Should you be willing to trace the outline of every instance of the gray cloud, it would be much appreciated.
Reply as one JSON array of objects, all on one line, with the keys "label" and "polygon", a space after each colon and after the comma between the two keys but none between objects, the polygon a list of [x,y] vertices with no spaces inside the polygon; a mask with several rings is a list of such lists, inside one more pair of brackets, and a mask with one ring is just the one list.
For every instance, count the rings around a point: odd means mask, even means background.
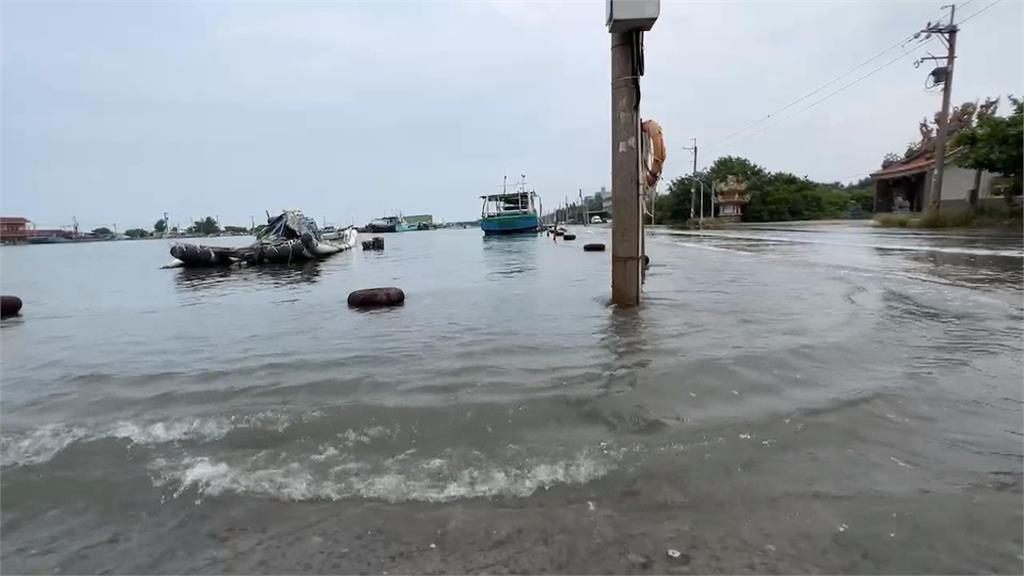
[{"label": "gray cloud", "polygon": [[[609,45],[601,2],[337,3],[110,3],[94,4],[4,3],[2,10],[2,211],[52,225],[67,223],[74,214],[87,225],[151,225],[164,209],[184,224],[190,216],[218,214],[225,223],[243,223],[264,211],[293,206],[340,223],[361,222],[389,211],[430,212],[449,220],[476,217],[478,195],[498,189],[503,174],[525,174],[550,205],[582,188],[589,192],[609,182]],[[814,108],[757,135],[716,146],[716,141],[844,71],[940,15],[939,2],[863,3],[663,3],[661,18],[646,40],[643,114],[664,124],[669,146],[668,177],[687,172],[690,164],[680,148],[696,135],[703,147],[702,165],[718,154],[742,154],[769,167],[827,180],[853,177],[876,167],[885,151],[901,150],[916,134],[916,121],[936,110],[939,96],[923,91],[925,69],[912,69],[910,56]],[[1022,90],[1021,2],[1005,1],[963,26],[954,99],[958,101]],[[990,2],[976,0],[961,10],[966,16]]]}]

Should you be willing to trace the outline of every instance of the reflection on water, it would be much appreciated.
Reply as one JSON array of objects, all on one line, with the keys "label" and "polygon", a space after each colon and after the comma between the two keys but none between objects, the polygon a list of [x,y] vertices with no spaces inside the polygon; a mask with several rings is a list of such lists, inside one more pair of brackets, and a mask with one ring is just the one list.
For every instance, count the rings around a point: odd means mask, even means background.
[{"label": "reflection on water", "polygon": [[[1020,287],[1024,282],[1024,268],[1019,257],[981,253],[975,254],[940,251],[907,253],[904,257],[916,264],[916,268],[922,273],[953,283],[961,283],[978,286],[1001,287]],[[880,251],[883,258],[887,251]]]},{"label": "reflection on water", "polygon": [[638,307],[628,308],[609,306],[608,323],[601,336],[601,343],[607,350],[611,373],[615,376],[611,380],[618,387],[625,386],[631,388],[635,387],[640,370],[650,365],[651,360],[647,353],[648,344],[645,332],[645,310]]},{"label": "reflection on water", "polygon": [[321,275],[321,261],[309,261],[300,265],[274,264],[267,264],[260,266],[235,266],[216,268],[176,268],[174,279],[176,288],[185,291],[232,288],[232,284],[237,283],[237,288],[243,288],[248,282],[276,286],[282,286],[315,283]]},{"label": "reflection on water", "polygon": [[494,236],[483,236],[483,248],[484,262],[488,269],[488,279],[498,279],[515,276],[536,270],[536,254],[538,242],[538,237],[534,234],[526,234],[522,235]]}]

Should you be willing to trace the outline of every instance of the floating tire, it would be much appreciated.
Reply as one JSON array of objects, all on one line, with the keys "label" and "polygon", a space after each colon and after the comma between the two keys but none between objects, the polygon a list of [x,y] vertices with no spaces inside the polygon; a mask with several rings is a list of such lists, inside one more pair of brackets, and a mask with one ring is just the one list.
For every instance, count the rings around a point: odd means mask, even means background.
[{"label": "floating tire", "polygon": [[590,244],[586,244],[583,246],[583,250],[589,252],[601,252],[605,251],[605,244],[601,243],[592,243]]},{"label": "floating tire", "polygon": [[395,306],[402,305],[405,299],[405,294],[401,289],[394,287],[383,287],[381,288],[374,288],[357,290],[349,294],[347,302],[350,307],[363,308]]},{"label": "floating tire", "polygon": [[4,295],[0,297],[0,317],[5,317],[17,315],[20,311],[23,305],[22,301],[18,296]]},{"label": "floating tire", "polygon": [[563,239],[569,241],[577,239],[576,238],[576,234],[567,233],[563,235]]},{"label": "floating tire", "polygon": [[182,243],[173,245],[170,249],[171,256],[182,262],[187,267],[206,267],[229,266],[233,261],[235,250],[231,248],[205,246]]}]

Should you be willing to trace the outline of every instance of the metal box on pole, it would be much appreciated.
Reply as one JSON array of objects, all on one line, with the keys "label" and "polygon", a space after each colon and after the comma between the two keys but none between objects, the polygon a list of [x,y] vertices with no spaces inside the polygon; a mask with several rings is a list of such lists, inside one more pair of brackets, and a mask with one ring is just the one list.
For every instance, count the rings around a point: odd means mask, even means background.
[{"label": "metal box on pole", "polygon": [[606,24],[610,33],[619,33],[639,30],[646,31],[650,30],[658,17],[660,10],[660,0],[606,0]]}]

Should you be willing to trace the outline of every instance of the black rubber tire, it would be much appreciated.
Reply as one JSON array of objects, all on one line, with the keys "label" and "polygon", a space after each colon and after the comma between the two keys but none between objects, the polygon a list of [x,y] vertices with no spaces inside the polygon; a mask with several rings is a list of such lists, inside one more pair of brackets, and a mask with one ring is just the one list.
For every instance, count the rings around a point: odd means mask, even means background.
[{"label": "black rubber tire", "polygon": [[575,240],[577,235],[569,233],[567,233],[563,235],[563,239],[567,241]]},{"label": "black rubber tire", "polygon": [[362,308],[403,305],[405,298],[405,294],[401,289],[394,287],[384,287],[380,288],[374,288],[357,290],[349,294],[347,301],[349,307]]},{"label": "black rubber tire", "polygon": [[586,244],[583,246],[583,250],[589,252],[602,252],[606,250],[605,244],[601,243],[592,243],[590,244]]},{"label": "black rubber tire", "polygon": [[5,317],[17,315],[22,308],[23,304],[22,300],[19,297],[10,295],[0,296],[0,317]]}]

